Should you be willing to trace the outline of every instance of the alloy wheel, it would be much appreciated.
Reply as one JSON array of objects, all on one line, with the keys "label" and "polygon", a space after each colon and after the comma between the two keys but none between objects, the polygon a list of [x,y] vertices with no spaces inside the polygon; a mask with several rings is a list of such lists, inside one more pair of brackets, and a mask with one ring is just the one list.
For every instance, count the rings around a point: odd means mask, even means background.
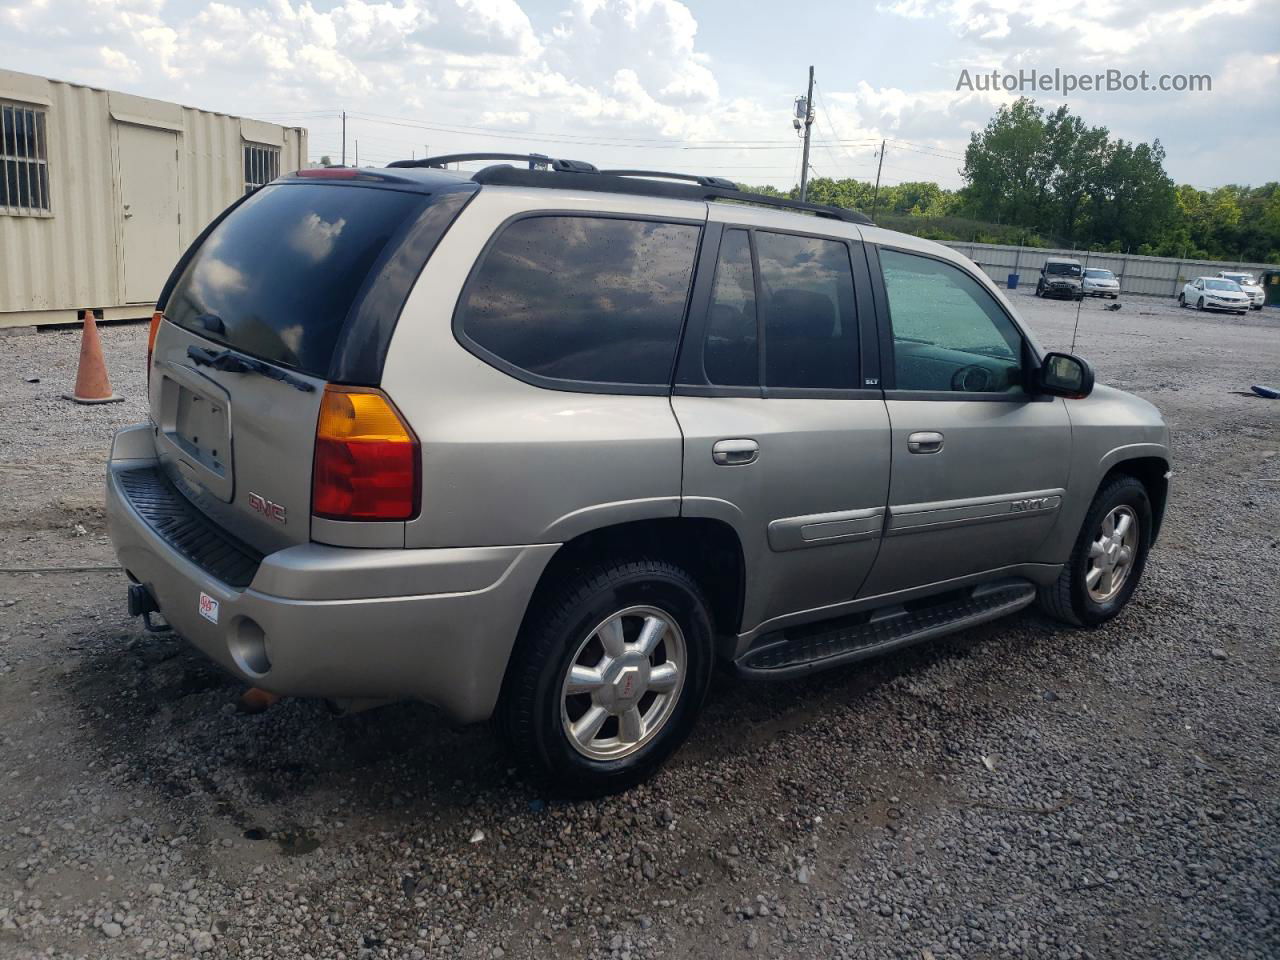
[{"label": "alloy wheel", "polygon": [[610,615],[588,634],[575,653],[561,688],[561,719],[563,731],[574,750],[594,761],[616,760],[632,754],[651,741],[671,717],[680,696],[688,666],[686,641],[673,616],[653,606],[632,606]]},{"label": "alloy wheel", "polygon": [[1089,550],[1085,583],[1091,599],[1098,604],[1107,603],[1119,594],[1131,574],[1138,547],[1139,521],[1133,508],[1122,503],[1109,511],[1103,519]]}]

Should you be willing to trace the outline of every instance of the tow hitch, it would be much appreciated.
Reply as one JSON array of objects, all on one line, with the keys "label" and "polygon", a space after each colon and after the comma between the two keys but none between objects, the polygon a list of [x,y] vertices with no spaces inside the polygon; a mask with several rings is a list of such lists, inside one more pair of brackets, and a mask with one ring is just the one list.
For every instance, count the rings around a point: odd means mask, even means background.
[{"label": "tow hitch", "polygon": [[167,624],[156,624],[151,621],[151,614],[159,612],[159,605],[151,593],[143,584],[133,584],[128,587],[128,608],[130,616],[141,616],[146,630],[151,633],[166,633],[171,631],[172,627]]}]

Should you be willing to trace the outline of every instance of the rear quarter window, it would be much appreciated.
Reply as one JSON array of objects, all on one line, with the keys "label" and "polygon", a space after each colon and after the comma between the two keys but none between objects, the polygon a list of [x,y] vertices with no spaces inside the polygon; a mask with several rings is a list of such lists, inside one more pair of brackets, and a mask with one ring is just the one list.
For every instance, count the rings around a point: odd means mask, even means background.
[{"label": "rear quarter window", "polygon": [[263,187],[217,225],[188,261],[165,303],[164,314],[172,323],[256,357],[319,376],[328,375],[335,348],[351,308],[389,245],[430,201],[423,193],[321,184],[281,184]]},{"label": "rear quarter window", "polygon": [[683,321],[701,229],[698,224],[575,215],[538,215],[511,222],[496,236],[467,284],[454,321],[460,340],[474,352],[501,369],[549,382],[541,385],[612,384],[628,387],[667,387]]}]

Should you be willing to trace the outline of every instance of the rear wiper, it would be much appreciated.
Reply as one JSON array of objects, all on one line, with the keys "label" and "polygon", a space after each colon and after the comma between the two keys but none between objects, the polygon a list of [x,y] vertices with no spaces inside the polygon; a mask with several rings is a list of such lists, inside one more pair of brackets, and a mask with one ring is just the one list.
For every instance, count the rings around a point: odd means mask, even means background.
[{"label": "rear wiper", "polygon": [[187,350],[187,356],[199,366],[205,366],[228,373],[256,373],[291,386],[303,392],[314,392],[315,388],[313,384],[259,360],[238,355],[229,348],[218,352],[211,351],[191,344]]}]

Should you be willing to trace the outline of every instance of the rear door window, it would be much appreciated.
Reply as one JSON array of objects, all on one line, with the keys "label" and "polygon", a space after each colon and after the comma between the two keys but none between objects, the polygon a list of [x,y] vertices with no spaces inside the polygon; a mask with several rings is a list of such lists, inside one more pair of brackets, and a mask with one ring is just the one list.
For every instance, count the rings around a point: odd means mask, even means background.
[{"label": "rear door window", "polygon": [[746,230],[730,230],[725,232],[719,251],[703,351],[704,371],[709,384],[727,386],[759,386],[757,308],[749,238]]},{"label": "rear door window", "polygon": [[628,387],[668,387],[683,320],[701,229],[695,224],[578,215],[540,215],[514,221],[497,236],[469,281],[454,324],[464,345],[500,369],[550,382],[543,385],[612,384]]},{"label": "rear door window", "polygon": [[414,220],[431,199],[420,193],[327,184],[278,184],[261,188],[213,230],[190,259],[167,299],[163,313],[170,321],[205,337],[256,357],[322,377],[328,374],[334,351],[349,312],[378,261],[408,221]]}]

